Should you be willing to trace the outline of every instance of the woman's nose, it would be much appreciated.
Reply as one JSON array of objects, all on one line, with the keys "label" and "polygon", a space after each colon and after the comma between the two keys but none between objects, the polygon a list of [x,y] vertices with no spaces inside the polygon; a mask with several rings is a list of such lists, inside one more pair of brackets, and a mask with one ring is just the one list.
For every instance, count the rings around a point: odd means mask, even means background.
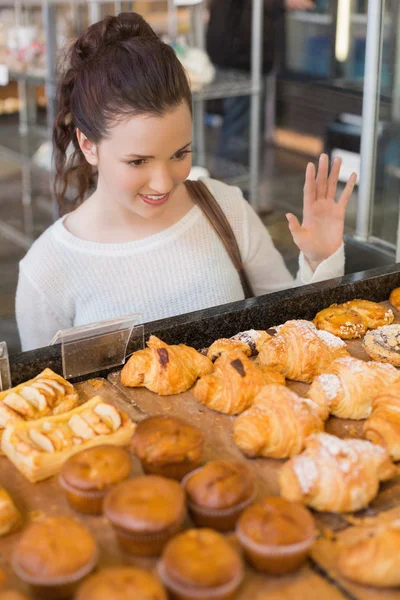
[{"label": "woman's nose", "polygon": [[154,169],[151,174],[151,178],[149,184],[150,189],[158,194],[165,194],[171,191],[173,187],[173,179],[167,167],[160,167]]}]

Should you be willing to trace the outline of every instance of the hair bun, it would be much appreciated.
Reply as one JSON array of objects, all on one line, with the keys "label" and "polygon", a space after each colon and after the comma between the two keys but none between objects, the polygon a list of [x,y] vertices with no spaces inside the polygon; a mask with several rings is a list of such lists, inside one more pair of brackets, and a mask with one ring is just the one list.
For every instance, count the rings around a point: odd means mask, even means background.
[{"label": "hair bun", "polygon": [[114,45],[126,41],[135,37],[140,37],[157,40],[159,39],[157,35],[143,17],[135,13],[120,13],[117,17],[113,16],[109,16],[102,20],[90,26],[75,43],[71,55],[71,67],[78,68],[95,58],[98,53],[106,46]]}]

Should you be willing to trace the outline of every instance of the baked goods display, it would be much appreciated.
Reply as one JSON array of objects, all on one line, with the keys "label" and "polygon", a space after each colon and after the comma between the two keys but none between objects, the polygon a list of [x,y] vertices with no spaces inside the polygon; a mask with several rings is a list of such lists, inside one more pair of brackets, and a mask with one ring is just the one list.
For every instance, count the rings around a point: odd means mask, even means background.
[{"label": "baked goods display", "polygon": [[163,600],[167,600],[167,595],[163,586],[157,577],[148,571],[143,569],[131,566],[116,566],[104,568],[88,577],[79,588],[74,600]]},{"label": "baked goods display", "polygon": [[127,415],[112,405],[104,402],[100,396],[96,396],[84,404],[67,413],[52,417],[48,417],[32,422],[19,422],[8,427],[5,431],[2,441],[2,449],[4,453],[27,478],[33,483],[43,480],[57,473],[68,458],[84,449],[104,444],[122,446],[127,445],[130,441],[135,428],[134,424]]},{"label": "baked goods display", "polygon": [[21,525],[22,519],[21,515],[19,511],[16,507],[13,500],[8,492],[4,488],[0,486],[0,536],[3,536],[15,531]]},{"label": "baked goods display", "polygon": [[257,570],[275,575],[282,575],[297,570],[306,560],[309,550],[316,538],[316,527],[315,522],[310,512],[300,504],[291,502],[282,498],[268,497],[246,509],[241,516],[237,524],[236,533],[240,544],[248,560]]},{"label": "baked goods display", "polygon": [[70,411],[78,405],[78,395],[71,383],[47,368],[34,378],[9,390],[0,393],[0,440],[6,427],[11,424],[27,421],[35,420],[46,416],[57,415]]},{"label": "baked goods display", "polygon": [[280,371],[286,378],[311,384],[313,378],[325,371],[334,359],[348,355],[346,344],[340,339],[326,332],[320,332],[311,321],[299,320],[290,320],[278,328],[277,333],[263,344],[256,360],[259,364],[265,365]]},{"label": "baked goods display", "polygon": [[284,464],[279,475],[280,490],[283,497],[289,500],[302,503],[318,511],[336,512],[338,513],[356,511],[366,507],[377,494],[380,481],[385,481],[395,476],[397,471],[385,449],[368,441],[355,439],[341,439],[335,436],[324,433],[320,433],[309,437],[306,441],[306,449],[302,454],[294,457]]},{"label": "baked goods display", "polygon": [[172,395],[186,391],[192,387],[198,377],[204,376],[213,371],[213,365],[209,358],[205,357],[193,348],[182,344],[171,346],[152,335],[147,342],[147,348],[134,353],[125,365],[121,373],[121,383],[128,387],[144,387],[160,395]]},{"label": "baked goods display", "polygon": [[252,356],[259,352],[264,342],[270,337],[268,333],[264,331],[249,330],[247,331],[241,332],[229,338],[222,338],[214,342],[208,349],[207,354],[208,358],[213,361],[220,357],[223,353],[232,351],[233,350],[240,350],[247,356]]},{"label": "baked goods display", "polygon": [[272,383],[285,384],[285,378],[279,371],[272,368],[256,364],[239,350],[235,350],[224,354],[215,361],[214,372],[199,379],[193,390],[193,395],[198,402],[213,410],[227,414],[239,414],[249,407],[263,386]]},{"label": "baked goods display", "polygon": [[369,418],[365,422],[363,428],[364,437],[374,443],[379,444],[387,449],[393,460],[400,461],[400,381],[397,382],[386,388],[374,397],[372,404],[372,412]]},{"label": "baked goods display", "polygon": [[145,473],[156,474],[180,480],[188,473],[198,467],[202,463],[205,438],[204,434],[201,430],[178,418],[170,416],[159,415],[142,420],[137,426],[132,439],[132,450],[139,459]]},{"label": "baked goods display", "polygon": [[340,305],[333,304],[333,305],[318,312],[313,321],[317,328],[331,333],[343,339],[352,339],[361,338],[365,333],[367,329],[366,323],[358,313],[350,308]]},{"label": "baked goods display", "polygon": [[393,289],[389,297],[389,301],[393,307],[397,310],[399,310],[400,308],[400,287]]},{"label": "baked goods display", "polygon": [[96,566],[98,554],[96,543],[90,532],[84,527],[72,518],[64,516],[50,517],[38,523],[33,523],[24,530],[17,544],[12,557],[12,566],[16,574],[22,581],[31,586],[33,592],[40,597],[49,598],[69,598],[85,576],[89,574]]},{"label": "baked goods display", "polygon": [[363,344],[366,352],[372,359],[391,364],[397,367],[400,367],[400,325],[396,324],[392,324],[375,329],[370,331],[365,335]]},{"label": "baked goods display", "polygon": [[400,522],[396,521],[389,524],[365,528],[365,535],[351,542],[341,542],[338,557],[338,568],[340,573],[348,579],[361,584],[384,588],[400,586]]},{"label": "baked goods display", "polygon": [[251,407],[240,415],[235,421],[233,430],[235,443],[245,455],[252,458],[258,456],[277,458],[287,458],[301,452],[304,448],[306,438],[311,434],[323,431],[324,426],[319,414],[319,406],[308,399],[299,397],[296,393],[281,385],[270,385],[264,387],[254,400]]},{"label": "baked goods display", "polygon": [[187,494],[189,510],[196,525],[200,527],[210,527],[222,531],[228,531],[234,528],[236,522],[242,511],[254,500],[256,489],[254,477],[245,464],[235,461],[217,460],[208,463],[187,476],[182,484]]},{"label": "baked goods display", "polygon": [[141,556],[158,556],[169,539],[181,528],[186,515],[184,490],[177,481],[154,475],[148,475],[123,482],[112,489],[106,497],[104,505],[104,513],[111,523],[121,546],[130,553]]},{"label": "baked goods display", "polygon": [[116,446],[102,445],[84,450],[70,457],[64,464],[61,470],[59,481],[67,496],[69,502],[74,509],[84,513],[93,514],[102,514],[104,496],[112,486],[130,477],[132,466],[131,457],[125,449]]},{"label": "baked goods display", "polygon": [[371,414],[372,406],[372,401],[379,392],[399,379],[400,373],[391,365],[373,361],[367,362],[351,357],[344,357],[333,361],[325,373],[315,378],[308,392],[308,396],[320,407],[321,415],[325,420],[330,413],[340,418],[357,419],[366,419]]},{"label": "baked goods display", "polygon": [[174,597],[203,600],[207,598],[212,598],[217,600],[228,599],[233,599],[243,579],[243,566],[240,557],[222,535],[210,529],[190,529],[174,537],[167,545],[158,564],[158,572],[164,584]]}]

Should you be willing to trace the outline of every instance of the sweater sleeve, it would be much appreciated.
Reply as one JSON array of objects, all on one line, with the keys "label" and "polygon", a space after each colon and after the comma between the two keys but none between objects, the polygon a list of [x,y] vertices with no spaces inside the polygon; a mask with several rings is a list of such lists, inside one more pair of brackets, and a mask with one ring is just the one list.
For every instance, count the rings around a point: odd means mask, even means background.
[{"label": "sweater sleeve", "polygon": [[19,276],[16,297],[16,319],[23,351],[39,348],[48,345],[58,330],[67,328],[72,326],[72,322],[68,322],[57,315],[42,293],[25,273],[20,264]]},{"label": "sweater sleeve", "polygon": [[299,263],[299,269],[295,280],[290,274],[281,255],[275,247],[267,229],[250,205],[244,201],[243,240],[242,256],[244,265],[254,291],[255,295],[261,295],[295,286],[314,283],[331,278],[342,276],[344,272],[344,248],[343,244],[334,254],[320,264],[317,269],[313,272],[303,254],[300,252]]}]

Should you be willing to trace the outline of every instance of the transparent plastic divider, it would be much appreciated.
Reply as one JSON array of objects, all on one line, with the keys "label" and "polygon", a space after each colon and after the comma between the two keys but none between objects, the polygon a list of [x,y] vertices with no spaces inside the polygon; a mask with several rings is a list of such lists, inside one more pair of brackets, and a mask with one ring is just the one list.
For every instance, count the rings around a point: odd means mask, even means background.
[{"label": "transparent plastic divider", "polygon": [[11,376],[10,371],[8,350],[6,342],[0,342],[0,391],[4,391],[11,388]]},{"label": "transparent plastic divider", "polygon": [[144,348],[144,330],[143,325],[139,325],[140,314],[132,314],[121,318],[99,322],[86,326],[67,329],[58,331],[50,345],[61,343],[62,368],[64,378],[69,379],[98,372],[107,369],[123,365],[127,357],[137,350]]}]

